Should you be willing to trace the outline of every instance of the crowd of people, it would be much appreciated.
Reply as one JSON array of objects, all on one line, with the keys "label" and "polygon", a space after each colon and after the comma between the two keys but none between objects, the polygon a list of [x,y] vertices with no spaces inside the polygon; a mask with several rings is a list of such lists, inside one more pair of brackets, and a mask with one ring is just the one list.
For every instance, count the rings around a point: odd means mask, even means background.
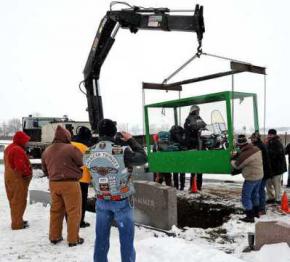
[{"label": "crowd of people", "polygon": [[[241,172],[245,180],[243,184],[242,193],[242,202],[246,216],[240,220],[247,222],[254,222],[254,218],[266,214],[266,204],[281,204],[281,191],[282,177],[283,173],[287,171],[287,167],[286,163],[285,154],[290,154],[285,149],[275,129],[270,129],[264,143],[261,139],[259,132],[255,132],[250,136],[251,142],[249,144],[246,135],[239,135],[237,139],[237,148],[240,150],[234,154],[231,163],[234,169],[232,174],[237,174]],[[287,186],[290,187],[288,173],[288,182]]]},{"label": "crowd of people", "polygon": [[[76,136],[72,136],[71,132],[59,125],[57,126],[52,144],[46,148],[42,155],[42,168],[49,181],[49,188],[51,199],[49,234],[49,241],[55,245],[63,240],[62,230],[64,218],[67,224],[67,243],[70,248],[84,243],[84,238],[80,237],[79,232],[80,228],[91,226],[85,219],[85,214],[89,183],[93,184],[96,194],[96,237],[94,253],[94,260],[99,262],[106,261],[109,248],[110,228],[114,219],[120,234],[121,253],[122,261],[135,261],[134,236],[134,226],[132,196],[134,192],[134,188],[131,177],[133,166],[146,164],[147,160],[146,154],[142,146],[138,144],[131,134],[124,132],[119,133],[119,140],[123,141],[122,145],[118,144],[115,139],[117,131],[116,122],[105,118],[98,124],[99,140],[97,144],[92,145],[92,138],[90,130],[84,126],[80,128]],[[32,177],[32,168],[25,148],[30,139],[23,131],[17,131],[13,138],[13,143],[8,146],[4,152],[5,174],[5,185],[11,212],[11,226],[12,230],[24,229],[29,227],[29,223],[22,218],[26,209],[28,188]]]},{"label": "crowd of people", "polygon": [[[85,219],[85,214],[89,183],[93,184],[96,195],[96,218],[94,260],[99,262],[106,261],[109,248],[110,228],[114,220],[119,230],[122,262],[135,261],[134,236],[134,226],[132,196],[134,192],[134,187],[131,179],[133,167],[145,164],[148,158],[142,146],[127,132],[118,133],[118,139],[121,143],[116,142],[117,129],[115,122],[109,119],[100,120],[98,127],[99,141],[93,145],[91,131],[85,127],[80,128],[76,136],[72,136],[71,132],[59,125],[56,130],[53,142],[42,154],[42,166],[44,174],[48,177],[51,200],[49,234],[49,239],[52,244],[57,244],[63,240],[62,230],[64,218],[67,224],[67,238],[68,246],[72,247],[84,243],[84,238],[80,237],[79,232],[80,228],[91,226]],[[245,180],[242,191],[242,202],[246,215],[242,220],[246,222],[254,222],[254,218],[266,213],[266,203],[281,203],[281,181],[282,175],[287,169],[285,154],[290,154],[290,144],[284,149],[276,130],[270,129],[264,143],[258,131],[252,134],[250,143],[245,135],[239,135],[236,143],[238,150],[232,157],[233,174],[242,173]],[[11,226],[12,230],[24,229],[29,227],[29,223],[23,219],[26,206],[28,189],[32,176],[32,168],[25,150],[26,145],[30,139],[23,131],[17,131],[13,138],[13,143],[8,146],[4,152],[5,174],[5,185],[11,212]],[[171,137],[181,145],[190,144],[192,149],[199,149],[199,130],[189,141],[183,129],[174,125],[171,129]],[[206,125],[199,116],[199,108],[193,107],[184,125]],[[185,173],[173,173],[174,186],[178,189],[183,190],[185,186]],[[171,187],[172,174],[168,173],[157,173],[154,180],[160,183],[164,181]],[[197,175],[198,189],[201,190],[202,180],[202,174],[191,174],[191,180]],[[169,134],[158,134],[154,141],[158,141],[162,135],[166,136]],[[161,150],[162,144],[158,143],[155,150]],[[288,187],[290,187],[290,180],[288,175]],[[267,197],[265,192],[266,187]]]}]

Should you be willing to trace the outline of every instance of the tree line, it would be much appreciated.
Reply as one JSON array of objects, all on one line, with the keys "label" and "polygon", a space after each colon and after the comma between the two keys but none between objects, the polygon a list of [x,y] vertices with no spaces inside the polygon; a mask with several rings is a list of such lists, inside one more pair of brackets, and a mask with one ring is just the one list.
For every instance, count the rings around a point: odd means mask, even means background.
[{"label": "tree line", "polygon": [[9,137],[14,135],[14,133],[20,130],[22,130],[22,124],[20,119],[16,118],[11,118],[13,119],[8,119],[10,120],[0,122],[0,136],[3,137]]}]

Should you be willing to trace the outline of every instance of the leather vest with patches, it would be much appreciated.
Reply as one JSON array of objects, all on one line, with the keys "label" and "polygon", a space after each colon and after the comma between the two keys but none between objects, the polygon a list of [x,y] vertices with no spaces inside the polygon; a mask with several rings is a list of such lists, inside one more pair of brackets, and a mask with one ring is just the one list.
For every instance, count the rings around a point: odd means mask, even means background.
[{"label": "leather vest with patches", "polygon": [[100,195],[104,197],[104,199],[110,200],[112,196],[118,196],[122,199],[126,198],[134,193],[134,189],[133,184],[131,180],[131,175],[125,166],[124,159],[124,151],[126,147],[119,146],[110,141],[101,141],[84,154],[84,163],[89,169],[92,176],[92,181],[97,195]]}]

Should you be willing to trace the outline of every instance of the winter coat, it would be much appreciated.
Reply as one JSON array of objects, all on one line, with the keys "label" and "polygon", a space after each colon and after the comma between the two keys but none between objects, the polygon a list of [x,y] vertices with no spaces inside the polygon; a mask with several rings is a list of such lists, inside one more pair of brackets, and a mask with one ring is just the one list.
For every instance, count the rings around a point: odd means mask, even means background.
[{"label": "winter coat", "polygon": [[[82,169],[83,173],[81,179],[78,181],[82,183],[88,183],[88,185],[91,181],[91,175],[87,167],[85,166],[83,166]],[[71,144],[77,148],[82,154],[83,155],[88,149],[88,147],[82,143],[75,142],[71,142]]]},{"label": "winter coat", "polygon": [[248,181],[254,181],[261,180],[263,177],[263,169],[262,154],[258,147],[254,146],[250,144],[247,144],[241,148],[241,152],[240,152],[238,157],[237,160],[232,160],[231,162],[232,166],[236,169],[241,169],[243,177]]},{"label": "winter coat", "polygon": [[71,137],[69,131],[68,131],[60,126],[58,126],[55,133],[55,137],[52,145],[46,148],[42,155],[42,167],[44,172],[48,177],[50,181],[78,181],[82,175],[82,171],[81,167],[83,167],[82,154],[77,148],[70,144]]},{"label": "winter coat", "polygon": [[30,139],[30,137],[23,132],[21,131],[17,131],[19,132],[16,132],[13,138],[13,143],[11,144],[5,149],[4,154],[5,164],[6,162],[5,169],[5,173],[8,169],[8,168],[18,175],[20,174],[23,177],[28,177],[32,175],[32,169],[27,155],[24,149],[25,145]]},{"label": "winter coat", "polygon": [[280,140],[279,136],[274,136],[274,137],[267,141],[267,147],[269,154],[270,162],[272,171],[271,174],[273,176],[280,175],[287,171],[286,161],[285,157],[285,153],[284,148]]},{"label": "winter coat", "polygon": [[271,165],[268,151],[266,146],[261,140],[257,140],[253,145],[259,148],[262,153],[263,167],[264,176],[263,179],[267,179],[271,177]]},{"label": "winter coat", "polygon": [[206,123],[203,120],[199,115],[195,115],[189,114],[189,115],[186,119],[184,124],[185,138],[185,144],[188,149],[198,149],[199,147],[199,140],[200,132],[206,127]]}]

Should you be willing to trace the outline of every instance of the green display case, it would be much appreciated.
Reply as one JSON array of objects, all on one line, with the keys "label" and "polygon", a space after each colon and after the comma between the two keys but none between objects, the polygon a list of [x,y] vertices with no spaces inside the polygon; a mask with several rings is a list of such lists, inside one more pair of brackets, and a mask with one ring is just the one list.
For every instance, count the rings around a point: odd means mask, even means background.
[{"label": "green display case", "polygon": [[[231,168],[230,162],[232,153],[234,149],[234,144],[235,135],[239,132],[234,128],[234,123],[239,123],[244,121],[245,125],[238,131],[244,133],[249,125],[254,130],[259,130],[257,103],[257,94],[250,93],[225,91],[223,92],[213,93],[200,96],[190,97],[182,99],[167,101],[153,104],[145,105],[144,110],[145,118],[146,140],[149,168],[150,172],[173,172],[196,173],[223,174],[231,174]],[[168,130],[171,125],[179,125],[183,126],[183,121],[182,116],[186,114],[190,106],[194,104],[204,108],[200,114],[207,113],[206,108],[212,108],[211,117],[219,111],[220,119],[224,119],[224,128],[222,131],[223,136],[226,137],[226,143],[222,146],[217,148],[198,150],[188,150],[164,152],[153,152],[153,146],[150,142],[154,133],[151,129],[152,119],[157,117],[156,110],[161,110],[161,116],[165,111],[170,113],[168,126]],[[240,114],[241,122],[237,117],[236,110],[245,100],[248,99],[247,108],[242,108]],[[220,113],[220,110],[216,110],[215,107],[222,108],[224,115]],[[220,123],[210,123],[212,129],[216,124],[220,125]],[[160,129],[160,131],[170,131]]]}]

